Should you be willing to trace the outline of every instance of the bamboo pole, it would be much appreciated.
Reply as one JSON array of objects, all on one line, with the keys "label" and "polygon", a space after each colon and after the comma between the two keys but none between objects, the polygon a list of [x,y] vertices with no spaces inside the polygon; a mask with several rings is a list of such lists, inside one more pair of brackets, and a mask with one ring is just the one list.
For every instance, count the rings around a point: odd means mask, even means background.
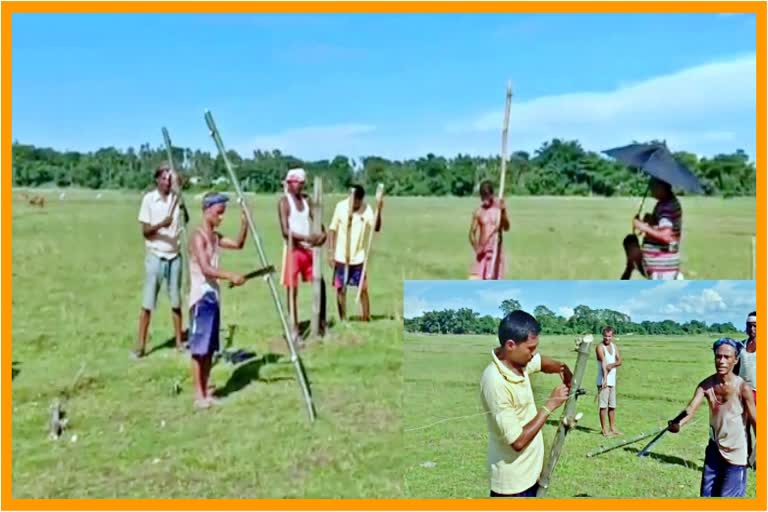
[{"label": "bamboo pole", "polygon": [[[314,422],[316,418],[316,413],[307,378],[301,359],[296,350],[293,335],[286,319],[285,313],[276,288],[273,274],[267,274],[265,278],[282,326],[285,339],[291,355],[291,361],[295,370],[310,421]],[[257,231],[238,180],[210,111],[205,111],[205,120],[219,152],[223,159],[233,185],[237,194],[240,205],[244,212],[262,267],[269,267],[268,261],[259,235]]]},{"label": "bamboo pole", "polygon": [[[507,161],[507,148],[509,121],[512,95],[512,87],[510,81],[507,85],[505,111],[502,130],[501,153],[501,163],[500,182],[498,196],[500,201],[504,199],[505,191],[505,184]],[[496,227],[497,235],[497,242],[494,246],[491,263],[492,275],[492,279],[497,280],[499,279],[500,264],[503,238],[501,227],[502,218],[501,217],[501,211],[499,211],[499,216]]]}]

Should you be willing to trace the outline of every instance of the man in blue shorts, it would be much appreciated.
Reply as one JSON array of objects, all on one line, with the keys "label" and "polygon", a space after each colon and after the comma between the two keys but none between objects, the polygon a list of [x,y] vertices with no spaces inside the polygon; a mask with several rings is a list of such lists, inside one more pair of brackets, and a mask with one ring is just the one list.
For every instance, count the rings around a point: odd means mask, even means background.
[{"label": "man in blue shorts", "polygon": [[714,360],[716,372],[702,381],[697,387],[694,396],[682,414],[678,418],[682,417],[680,421],[673,420],[669,422],[668,430],[673,433],[679,432],[682,427],[694,417],[697,410],[706,399],[709,405],[709,441],[706,448],[700,490],[700,497],[745,497],[748,462],[747,428],[755,429],[756,421],[755,403],[751,388],[744,379],[733,373],[733,369],[740,355],[742,344],[730,338],[720,338],[713,344]]},{"label": "man in blue shorts", "polygon": [[240,231],[236,239],[226,238],[216,231],[222,221],[228,197],[219,193],[208,193],[202,199],[203,214],[202,223],[192,234],[189,247],[190,285],[190,321],[189,346],[192,362],[192,374],[195,396],[194,405],[199,408],[207,408],[217,403],[209,393],[208,384],[213,355],[219,348],[220,305],[221,299],[218,279],[228,280],[237,287],[246,281],[243,275],[219,269],[219,248],[239,250],[243,248],[247,234],[248,226],[245,214],[241,211],[241,222]]},{"label": "man in blue shorts", "polygon": [[[381,210],[384,204],[380,205],[378,218],[374,219],[374,213],[371,207],[363,202],[365,192],[362,186],[354,185],[352,199],[352,212],[349,211],[350,200],[347,198],[337,203],[329,228],[329,262],[334,262],[334,286],[337,291],[337,303],[339,316],[342,321],[346,319],[346,285],[361,287],[361,299],[363,314],[363,321],[370,321],[370,307],[367,282],[367,276],[363,279],[362,270],[365,259],[365,242],[369,236],[373,236],[373,231],[377,232],[381,231]],[[344,284],[345,272],[348,277]],[[344,272],[348,265],[349,271]]]}]

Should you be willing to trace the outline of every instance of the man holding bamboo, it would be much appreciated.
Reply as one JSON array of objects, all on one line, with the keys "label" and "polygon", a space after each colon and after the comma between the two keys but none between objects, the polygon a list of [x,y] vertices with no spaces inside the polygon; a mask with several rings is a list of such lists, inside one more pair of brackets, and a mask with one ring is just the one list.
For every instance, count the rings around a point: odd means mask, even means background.
[{"label": "man holding bamboo", "polygon": [[180,252],[180,238],[182,225],[180,217],[179,196],[171,191],[172,181],[170,166],[164,164],[158,167],[155,172],[156,188],[143,196],[138,217],[142,230],[146,251],[144,266],[145,270],[142,305],[140,313],[137,346],[132,352],[132,357],[139,358],[146,356],[146,341],[152,311],[155,309],[158,293],[165,280],[171,306],[176,348],[183,351],[182,338],[181,288],[182,266]]},{"label": "man holding bamboo", "polygon": [[[480,381],[482,407],[486,413],[488,433],[488,467],[490,474],[490,497],[535,497],[538,490],[538,480],[542,472],[544,461],[544,444],[541,430],[550,414],[567,401],[573,376],[567,365],[538,353],[540,325],[532,315],[520,310],[509,313],[500,323],[498,331],[499,346],[491,352],[491,361],[485,369]],[[540,371],[544,373],[561,375],[562,383],[552,391],[546,403],[537,411],[529,375]]]},{"label": "man holding bamboo", "polygon": [[474,252],[474,261],[470,270],[470,280],[482,280],[503,279],[506,268],[506,260],[499,244],[500,231],[509,231],[510,225],[504,200],[494,198],[493,186],[490,181],[484,181],[480,187],[481,204],[473,214],[469,234],[469,240]]},{"label": "man holding bamboo", "polygon": [[326,236],[324,232],[318,233],[311,233],[312,213],[308,199],[302,192],[306,177],[304,169],[294,168],[288,171],[285,180],[285,194],[278,202],[278,213],[283,237],[285,241],[284,254],[282,270],[282,281],[287,290],[287,297],[293,325],[293,336],[299,340],[297,296],[299,275],[305,283],[313,280],[313,258],[312,247],[320,246],[325,242]]},{"label": "man holding bamboo", "polygon": [[349,197],[336,204],[329,228],[330,236],[328,260],[333,263],[334,273],[334,286],[337,291],[337,304],[339,317],[343,322],[346,318],[346,289],[348,285],[360,288],[360,299],[362,306],[362,321],[370,321],[370,308],[367,275],[363,275],[364,264],[367,255],[365,241],[376,232],[380,232],[382,223],[381,214],[384,200],[378,199],[376,215],[370,205],[363,202],[366,193],[361,185],[354,185]]}]

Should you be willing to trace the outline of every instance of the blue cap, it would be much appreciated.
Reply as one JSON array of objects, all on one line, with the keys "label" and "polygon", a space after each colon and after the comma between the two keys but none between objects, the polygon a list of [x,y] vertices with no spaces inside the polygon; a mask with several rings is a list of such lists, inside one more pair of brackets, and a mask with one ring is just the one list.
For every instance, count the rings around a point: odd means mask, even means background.
[{"label": "blue cap", "polygon": [[203,209],[206,209],[214,205],[218,204],[222,204],[228,202],[229,198],[225,194],[219,193],[213,193],[215,194],[208,195],[203,198],[202,203]]},{"label": "blue cap", "polygon": [[713,347],[713,352],[716,352],[719,347],[723,345],[727,345],[733,347],[735,351],[737,356],[739,355],[743,347],[740,342],[731,338],[724,337],[726,338],[720,338],[714,342]]}]

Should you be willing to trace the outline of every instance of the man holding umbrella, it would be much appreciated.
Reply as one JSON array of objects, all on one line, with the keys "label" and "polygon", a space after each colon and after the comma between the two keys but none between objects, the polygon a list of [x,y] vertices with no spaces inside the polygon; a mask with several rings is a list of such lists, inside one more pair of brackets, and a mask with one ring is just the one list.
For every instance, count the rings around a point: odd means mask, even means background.
[{"label": "man holding umbrella", "polygon": [[649,185],[650,193],[657,201],[652,213],[648,219],[648,223],[637,218],[633,219],[633,228],[645,236],[641,246],[643,266],[649,278],[653,280],[676,280],[680,272],[680,259],[679,246],[682,228],[682,208],[669,183],[663,181],[657,178],[651,178]]},{"label": "man holding umbrella", "polygon": [[653,143],[651,144],[636,144],[604,151],[608,155],[630,167],[641,170],[651,177],[646,194],[650,193],[657,201],[652,213],[640,221],[639,215],[645,200],[644,196],[637,214],[633,220],[633,229],[644,236],[640,252],[625,240],[628,263],[623,279],[627,278],[633,267],[637,267],[647,277],[651,279],[673,280],[680,278],[680,244],[682,229],[682,209],[678,200],[673,191],[674,186],[690,192],[699,193],[704,192],[696,176],[687,168],[675,160],[665,144]]}]

